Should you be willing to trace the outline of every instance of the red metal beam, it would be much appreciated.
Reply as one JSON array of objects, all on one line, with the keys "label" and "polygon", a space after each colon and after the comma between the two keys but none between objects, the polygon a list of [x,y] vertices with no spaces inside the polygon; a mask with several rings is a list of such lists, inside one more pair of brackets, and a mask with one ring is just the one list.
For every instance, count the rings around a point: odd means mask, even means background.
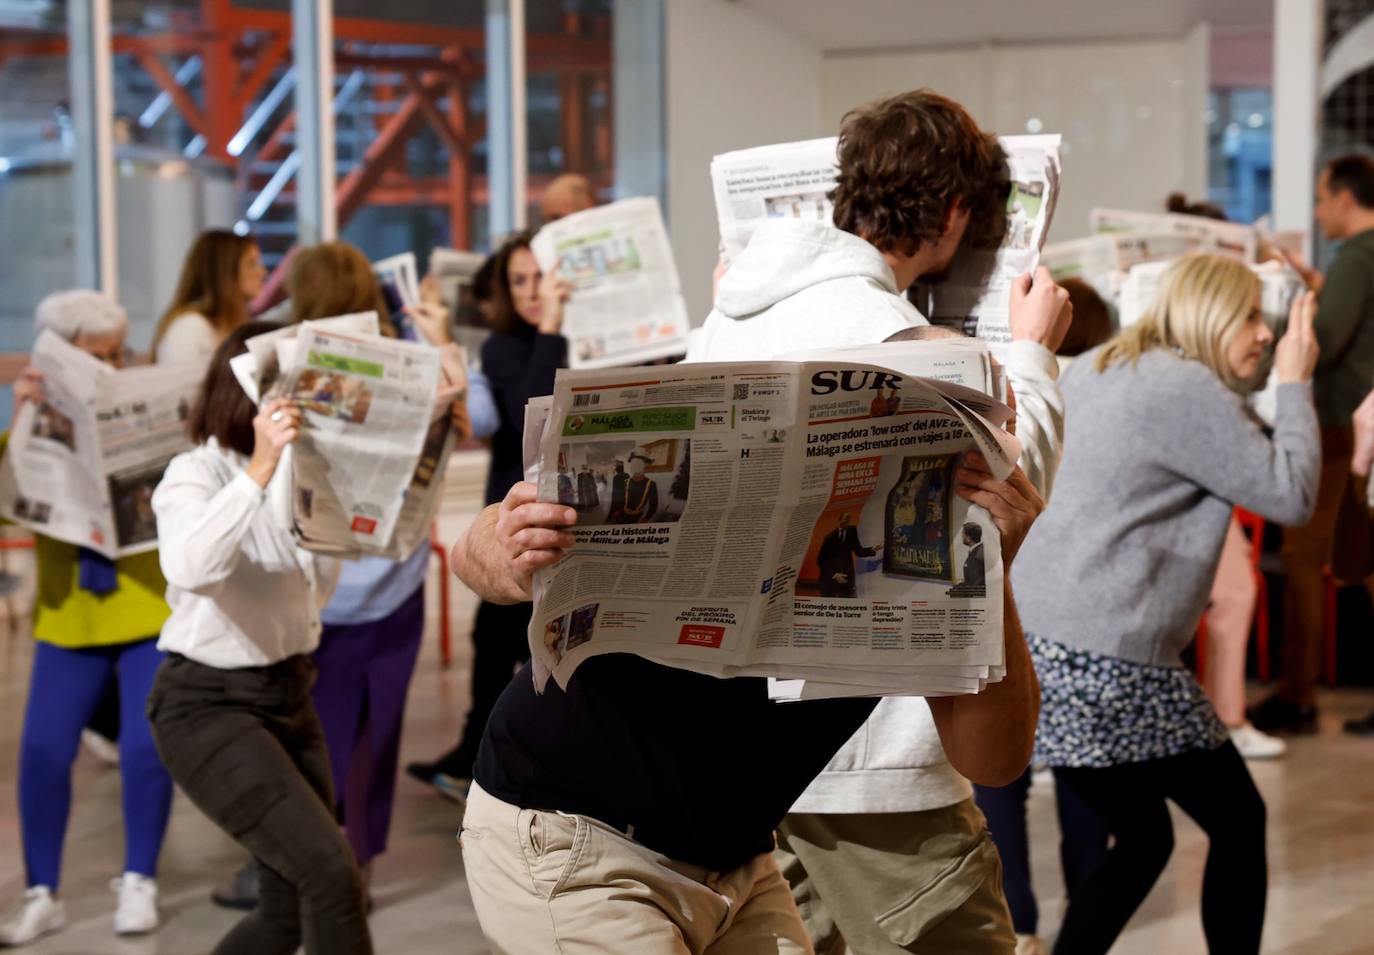
[{"label": "red metal beam", "polygon": [[241,76],[233,91],[233,97],[239,105],[239,112],[244,111],[271,77],[273,73],[285,60],[290,50],[290,35],[278,33],[272,35],[259,52],[251,69]]},{"label": "red metal beam", "polygon": [[169,96],[184,119],[198,134],[207,135],[205,116],[193,100],[186,89],[176,79],[157,55],[146,51],[139,51],[133,55],[162,90]]},{"label": "red metal beam", "polygon": [[340,182],[336,194],[337,216],[340,229],[352,217],[385,170],[402,152],[409,135],[408,129],[420,114],[418,98],[413,92],[401,104],[366,150],[361,162]]},{"label": "red metal beam", "polygon": [[450,153],[449,164],[450,246],[461,249],[471,248],[470,195],[470,170],[471,154],[466,141],[467,112],[465,90],[461,81],[451,82],[448,88],[448,124],[455,134],[459,142],[458,149]]}]

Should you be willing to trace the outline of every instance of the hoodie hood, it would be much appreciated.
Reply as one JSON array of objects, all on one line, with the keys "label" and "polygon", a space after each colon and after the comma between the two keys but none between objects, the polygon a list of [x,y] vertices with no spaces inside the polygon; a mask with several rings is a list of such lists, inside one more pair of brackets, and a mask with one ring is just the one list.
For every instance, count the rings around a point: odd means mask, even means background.
[{"label": "hoodie hood", "polygon": [[748,318],[812,286],[838,279],[866,279],[893,295],[899,294],[893,273],[878,249],[865,240],[827,224],[786,219],[767,220],[754,233],[749,244],[731,265],[719,284],[715,306],[720,313],[732,319]]}]

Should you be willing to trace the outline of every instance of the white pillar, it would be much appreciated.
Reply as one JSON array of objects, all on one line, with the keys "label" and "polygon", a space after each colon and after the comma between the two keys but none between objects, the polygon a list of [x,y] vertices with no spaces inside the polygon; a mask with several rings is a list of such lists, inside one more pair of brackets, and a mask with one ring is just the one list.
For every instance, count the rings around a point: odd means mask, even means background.
[{"label": "white pillar", "polygon": [[665,23],[664,0],[614,0],[614,94],[615,198],[657,196],[667,218],[666,185],[666,132],[664,35]]},{"label": "white pillar", "polygon": [[337,236],[336,161],[334,126],[334,75],[333,0],[292,0],[292,43],[296,81],[295,96],[297,149],[300,161],[296,182],[298,243],[303,245],[334,240]]},{"label": "white pillar", "polygon": [[1273,125],[1273,220],[1277,231],[1299,230],[1309,233],[1305,251],[1310,258],[1314,184],[1317,162],[1320,100],[1318,96],[1324,0],[1275,0],[1274,30]]},{"label": "white pillar", "polygon": [[115,213],[116,207],[112,121],[114,112],[109,0],[86,0],[67,5],[69,48],[68,65],[73,133],[72,170],[75,244],[73,276],[76,286],[99,289],[118,298]]},{"label": "white pillar", "polygon": [[525,0],[486,0],[486,85],[489,204],[489,241],[493,247],[508,234],[527,225],[527,173],[528,159],[526,105]]}]

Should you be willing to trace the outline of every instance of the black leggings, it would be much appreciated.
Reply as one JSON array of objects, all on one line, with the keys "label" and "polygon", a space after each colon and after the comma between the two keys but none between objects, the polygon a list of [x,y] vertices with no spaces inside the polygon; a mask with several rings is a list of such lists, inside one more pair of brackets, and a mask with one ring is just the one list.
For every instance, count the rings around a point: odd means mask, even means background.
[{"label": "black leggings", "polygon": [[1173,829],[1166,801],[1173,801],[1202,828],[1210,840],[1202,889],[1202,922],[1210,954],[1259,952],[1267,890],[1264,804],[1239,753],[1229,741],[1218,748],[1106,768],[1054,768],[1057,784],[1069,787],[1107,826],[1115,840],[1099,864],[1085,877],[1072,895],[1054,951],[1056,955],[1106,953],[1159,877],[1173,848]]}]

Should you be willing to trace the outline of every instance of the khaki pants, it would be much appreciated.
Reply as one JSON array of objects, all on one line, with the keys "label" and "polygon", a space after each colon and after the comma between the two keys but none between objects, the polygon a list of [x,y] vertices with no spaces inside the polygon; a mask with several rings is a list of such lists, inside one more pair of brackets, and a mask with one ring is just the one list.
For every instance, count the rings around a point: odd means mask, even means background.
[{"label": "khaki pants", "polygon": [[718,873],[662,857],[593,819],[554,812],[519,809],[472,786],[460,838],[468,884],[482,930],[496,955],[808,955],[813,952],[783,877],[766,853],[731,871]]},{"label": "khaki pants", "polygon": [[788,814],[779,830],[778,863],[792,888],[793,895],[818,955],[839,955],[847,950],[860,955],[960,955],[964,953],[1013,953],[1016,941],[1003,891],[1001,865],[983,816],[971,798],[952,806],[921,812],[874,814]]}]

